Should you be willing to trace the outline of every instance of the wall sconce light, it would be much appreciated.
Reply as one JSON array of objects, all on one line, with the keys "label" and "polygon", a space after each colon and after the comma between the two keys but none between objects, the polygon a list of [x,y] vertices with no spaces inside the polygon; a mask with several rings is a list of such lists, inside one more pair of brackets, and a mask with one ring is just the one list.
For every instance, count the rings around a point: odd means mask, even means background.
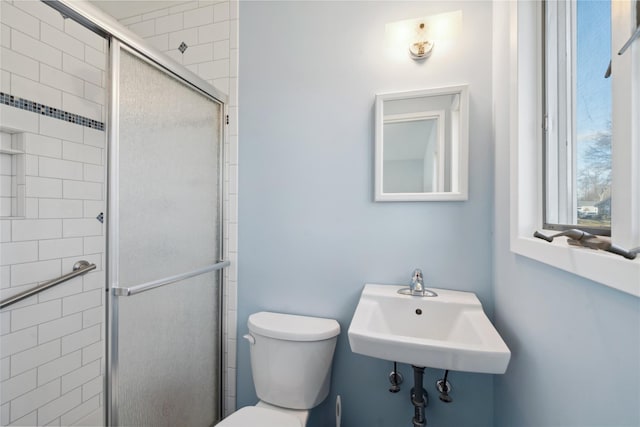
[{"label": "wall sconce light", "polygon": [[412,59],[417,60],[423,60],[427,58],[431,55],[433,49],[434,43],[433,41],[426,40],[426,26],[424,22],[419,22],[416,28],[416,32],[415,36],[414,41],[410,43],[409,48],[410,55]]},{"label": "wall sconce light", "polygon": [[[385,23],[385,44],[386,56],[395,62],[406,63],[408,56],[418,63],[424,63],[425,59],[432,55],[434,46],[437,42],[438,48],[435,59],[447,61],[447,56],[453,52],[462,28],[462,11],[454,11],[441,14],[417,17],[400,21]],[[409,51],[407,56],[407,47]]]}]

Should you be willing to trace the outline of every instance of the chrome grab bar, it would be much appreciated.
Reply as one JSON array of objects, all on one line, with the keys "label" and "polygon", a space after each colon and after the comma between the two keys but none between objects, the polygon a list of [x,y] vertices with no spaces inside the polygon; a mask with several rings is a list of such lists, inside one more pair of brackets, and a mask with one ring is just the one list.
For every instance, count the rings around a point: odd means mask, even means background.
[{"label": "chrome grab bar", "polygon": [[75,263],[73,267],[73,271],[53,280],[44,283],[28,290],[19,293],[13,296],[0,301],[0,309],[4,308],[47,289],[57,285],[95,269],[96,265],[85,260],[82,260]]},{"label": "chrome grab bar", "polygon": [[200,275],[217,270],[219,270],[230,265],[230,261],[220,261],[220,262],[188,272],[148,282],[138,285],[130,287],[113,287],[113,295],[118,296],[131,296],[150,290]]}]

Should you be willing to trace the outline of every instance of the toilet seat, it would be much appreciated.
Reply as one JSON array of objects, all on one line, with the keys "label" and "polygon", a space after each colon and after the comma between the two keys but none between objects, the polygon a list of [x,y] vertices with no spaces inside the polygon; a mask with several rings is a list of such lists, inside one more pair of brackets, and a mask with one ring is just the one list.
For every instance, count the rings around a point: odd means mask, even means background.
[{"label": "toilet seat", "polygon": [[302,423],[296,416],[263,407],[252,406],[248,406],[240,409],[229,416],[216,425],[218,427],[246,427],[250,426],[263,427],[303,427]]}]

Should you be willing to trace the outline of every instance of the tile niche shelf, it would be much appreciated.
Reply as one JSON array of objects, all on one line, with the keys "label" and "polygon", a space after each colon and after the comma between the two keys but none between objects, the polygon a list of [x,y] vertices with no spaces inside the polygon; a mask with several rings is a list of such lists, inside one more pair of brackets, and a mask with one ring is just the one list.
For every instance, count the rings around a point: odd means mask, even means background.
[{"label": "tile niche shelf", "polygon": [[19,133],[12,134],[4,131],[0,131],[0,218],[7,219],[24,217],[25,205],[25,155],[22,137]]}]

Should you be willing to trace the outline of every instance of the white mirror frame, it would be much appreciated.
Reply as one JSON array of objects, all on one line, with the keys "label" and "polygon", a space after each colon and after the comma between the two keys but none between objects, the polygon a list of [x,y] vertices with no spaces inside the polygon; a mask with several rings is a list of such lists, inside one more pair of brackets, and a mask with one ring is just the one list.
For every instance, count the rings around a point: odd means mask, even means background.
[{"label": "white mirror frame", "polygon": [[[376,95],[375,120],[375,201],[387,202],[392,201],[463,201],[468,199],[468,148],[469,108],[468,85],[453,86],[421,90],[380,94]],[[433,96],[451,95],[460,94],[458,134],[458,143],[452,145],[451,182],[455,191],[447,192],[442,191],[434,192],[406,193],[384,193],[383,188],[383,147],[384,101],[418,98]]]}]

